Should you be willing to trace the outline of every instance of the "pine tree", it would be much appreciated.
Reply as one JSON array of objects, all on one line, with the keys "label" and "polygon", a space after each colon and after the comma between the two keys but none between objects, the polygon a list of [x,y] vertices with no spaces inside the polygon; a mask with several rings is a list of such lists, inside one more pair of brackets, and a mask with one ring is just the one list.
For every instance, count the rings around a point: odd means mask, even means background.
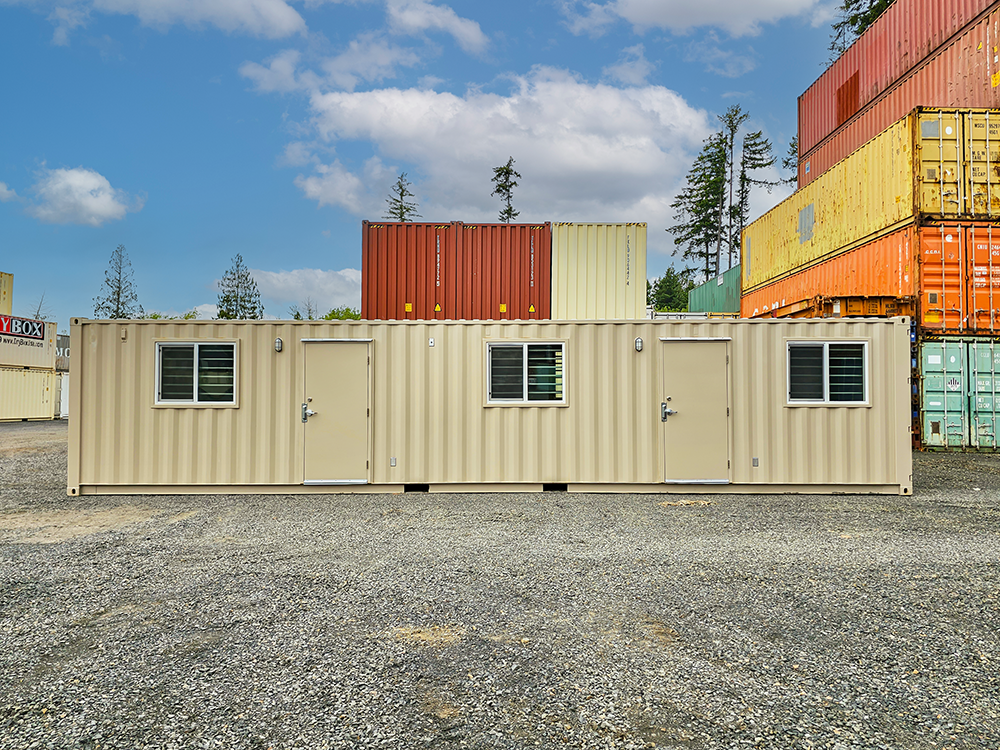
[{"label": "pine tree", "polygon": [[219,283],[218,312],[217,319],[226,320],[251,319],[259,319],[263,317],[264,309],[261,303],[259,291],[255,281],[243,261],[242,256],[238,253],[233,259],[233,266],[226,271]]},{"label": "pine tree", "polygon": [[389,207],[382,218],[390,221],[407,222],[422,216],[416,212],[418,204],[407,199],[415,196],[410,190],[412,184],[406,179],[407,173],[401,172],[396,182],[390,189],[390,197],[385,200]]},{"label": "pine tree", "polygon": [[790,177],[785,179],[784,182],[790,184],[796,184],[798,177],[798,138],[795,134],[789,143],[788,150],[785,157],[783,157],[781,164],[783,169],[792,173]]},{"label": "pine tree", "polygon": [[649,304],[657,311],[681,312],[688,310],[688,294],[693,285],[683,272],[679,272],[669,266],[662,277],[656,279],[649,290]]},{"label": "pine tree", "polygon": [[669,228],[679,249],[683,248],[683,258],[696,260],[699,268],[703,267],[707,279],[722,271],[722,256],[726,253],[729,268],[738,263],[742,231],[749,219],[751,190],[755,187],[771,188],[776,183],[758,179],[757,173],[774,165],[770,142],[763,135],[761,131],[745,134],[740,142],[739,135],[749,116],[737,104],[719,118],[722,129],[708,138],[687,176],[687,184],[671,205],[675,210],[674,218],[678,223]]},{"label": "pine tree", "polygon": [[133,271],[124,245],[120,244],[112,253],[101,290],[98,296],[94,298],[94,314],[96,318],[107,319],[131,319],[144,317],[143,307],[138,303],[137,294],[133,279]]},{"label": "pine tree", "polygon": [[521,174],[513,168],[515,161],[511,156],[505,165],[494,168],[494,174],[492,181],[495,187],[491,195],[499,197],[504,206],[499,214],[499,222],[508,223],[519,215],[520,211],[515,211],[512,206],[512,193],[514,188],[518,186],[517,180],[521,178]]},{"label": "pine tree", "polygon": [[716,133],[707,138],[703,149],[696,158],[687,176],[687,183],[670,206],[675,209],[674,219],[678,222],[667,230],[674,235],[675,253],[682,250],[682,259],[694,261],[697,267],[704,267],[706,278],[715,275],[719,267],[718,240],[723,231],[720,208],[725,201],[725,142],[722,134]]},{"label": "pine tree", "polygon": [[869,28],[888,7],[892,4],[893,0],[844,0],[838,9],[841,18],[832,25],[833,31],[831,38],[830,50],[834,59],[844,52],[863,32]]}]

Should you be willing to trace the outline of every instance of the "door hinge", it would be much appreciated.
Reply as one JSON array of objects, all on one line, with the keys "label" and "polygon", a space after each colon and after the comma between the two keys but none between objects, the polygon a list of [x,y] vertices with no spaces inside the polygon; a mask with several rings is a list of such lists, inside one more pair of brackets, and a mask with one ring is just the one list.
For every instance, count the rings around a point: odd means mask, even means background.
[{"label": "door hinge", "polygon": [[370,462],[366,460],[366,468],[367,470],[370,466]]},{"label": "door hinge", "polygon": [[731,468],[731,461],[729,460],[727,460],[727,468]]},{"label": "door hinge", "polygon": [[731,408],[727,407],[727,417],[730,416],[730,409]]},{"label": "door hinge", "polygon": [[369,408],[367,409],[366,410],[366,416],[370,416],[370,408]]},{"label": "door hinge", "polygon": [[727,353],[726,360],[727,365],[729,364],[730,360],[729,356]]}]

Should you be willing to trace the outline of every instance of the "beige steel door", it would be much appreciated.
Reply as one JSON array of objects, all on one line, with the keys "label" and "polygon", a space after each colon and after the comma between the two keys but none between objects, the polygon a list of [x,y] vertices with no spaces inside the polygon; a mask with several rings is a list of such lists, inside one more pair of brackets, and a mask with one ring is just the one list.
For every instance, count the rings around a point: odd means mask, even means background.
[{"label": "beige steel door", "polygon": [[729,414],[728,339],[661,339],[663,386],[660,413],[664,451],[665,483],[728,483],[730,474],[729,442]]},{"label": "beige steel door", "polygon": [[304,393],[301,408],[301,417],[304,433],[304,484],[364,484],[368,482],[369,440],[369,342],[365,340],[305,340]]}]

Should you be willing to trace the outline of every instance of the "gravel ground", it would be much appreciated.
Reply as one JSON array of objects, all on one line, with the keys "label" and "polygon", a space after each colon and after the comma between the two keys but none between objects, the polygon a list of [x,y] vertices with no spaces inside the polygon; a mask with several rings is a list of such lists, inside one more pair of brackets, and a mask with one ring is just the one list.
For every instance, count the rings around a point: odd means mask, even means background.
[{"label": "gravel ground", "polygon": [[1000,748],[1000,511],[1000,456],[917,454],[913,497],[837,496],[691,496],[524,494],[497,495],[65,497],[65,424],[0,424],[0,748],[525,748]]}]

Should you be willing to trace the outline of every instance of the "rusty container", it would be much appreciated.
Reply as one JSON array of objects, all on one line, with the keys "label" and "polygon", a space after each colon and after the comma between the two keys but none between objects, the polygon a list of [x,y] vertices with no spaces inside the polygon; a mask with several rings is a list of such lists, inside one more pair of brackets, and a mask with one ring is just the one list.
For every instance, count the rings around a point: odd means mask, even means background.
[{"label": "rusty container", "polygon": [[376,223],[364,221],[362,225],[362,318],[369,320],[417,320],[449,317],[442,285],[447,289],[447,275],[442,279],[442,257],[457,256],[461,233],[458,222],[441,223],[390,222]]},{"label": "rusty container", "polygon": [[1000,334],[1000,226],[989,222],[932,222],[919,227],[916,223],[746,294],[741,299],[742,317],[840,317],[914,315],[922,332],[932,334]]},{"label": "rusty container", "polygon": [[453,261],[449,255],[446,267],[446,278],[457,280],[454,291],[456,315],[450,317],[467,320],[518,320],[549,319],[551,312],[551,271],[552,237],[551,224],[467,224],[461,223],[459,250]]},{"label": "rusty container", "polygon": [[[1000,108],[1000,2],[991,2],[988,10],[976,17],[975,21],[932,52],[900,78],[871,97],[858,96],[859,106],[846,108],[853,113],[841,121],[837,116],[836,94],[833,88],[813,97],[810,90],[799,99],[799,155],[798,186],[803,187],[871,140],[916,107]],[[926,0],[940,6],[963,6],[964,2],[939,3],[934,0]],[[911,4],[897,1],[886,13]],[[814,86],[825,81],[825,75]],[[829,86],[839,79],[831,78]]]},{"label": "rusty container", "polygon": [[[798,98],[800,153],[808,152],[919,65],[952,43],[982,17],[983,13],[1000,4],[994,0],[897,0]],[[944,102],[914,101],[905,111],[919,105],[951,106]]]},{"label": "rusty container", "polygon": [[551,307],[551,226],[547,224],[489,224],[388,222],[378,223],[364,221],[362,227],[362,318],[368,320],[524,320],[549,318]]}]

